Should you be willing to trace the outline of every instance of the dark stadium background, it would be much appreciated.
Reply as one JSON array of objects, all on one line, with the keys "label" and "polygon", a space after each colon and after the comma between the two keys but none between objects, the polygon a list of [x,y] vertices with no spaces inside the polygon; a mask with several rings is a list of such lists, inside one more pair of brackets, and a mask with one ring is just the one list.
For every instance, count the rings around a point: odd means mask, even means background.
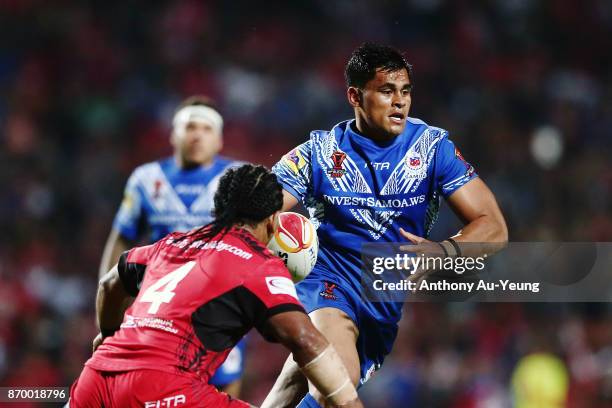
[{"label": "dark stadium background", "polygon": [[[169,154],[169,122],[173,109],[183,97],[199,92],[215,97],[225,118],[225,155],[271,165],[280,155],[306,138],[310,129],[326,129],[351,115],[344,95],[343,66],[352,49],[365,40],[389,43],[402,49],[416,68],[412,115],[446,129],[496,194],[506,216],[512,241],[612,241],[612,2],[605,0],[498,0],[480,1],[408,0],[404,1],[214,2],[79,1],[0,0],[0,386],[67,386],[73,382],[90,352],[91,341],[95,334],[93,304],[99,258],[128,174],[136,165]],[[609,304],[451,304],[409,304],[392,356],[362,392],[365,402],[371,407],[510,407],[512,373],[521,357],[538,349],[559,357],[570,376],[568,407],[612,407],[612,316]],[[278,346],[264,344],[257,333],[251,335],[243,397],[253,403],[262,402],[287,354]],[[458,224],[446,210],[435,229],[434,237],[445,237]],[[532,375],[549,376],[546,367]]]}]

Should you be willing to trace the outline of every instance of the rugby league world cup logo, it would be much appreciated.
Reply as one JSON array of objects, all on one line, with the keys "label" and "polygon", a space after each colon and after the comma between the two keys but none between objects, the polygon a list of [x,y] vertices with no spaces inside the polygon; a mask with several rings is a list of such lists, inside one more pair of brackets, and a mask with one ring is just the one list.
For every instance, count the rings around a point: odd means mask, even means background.
[{"label": "rugby league world cup logo", "polygon": [[328,173],[331,177],[336,178],[342,177],[347,171],[341,166],[346,158],[346,153],[340,151],[336,151],[331,155],[331,159],[333,162],[333,168],[329,170],[328,169]]}]

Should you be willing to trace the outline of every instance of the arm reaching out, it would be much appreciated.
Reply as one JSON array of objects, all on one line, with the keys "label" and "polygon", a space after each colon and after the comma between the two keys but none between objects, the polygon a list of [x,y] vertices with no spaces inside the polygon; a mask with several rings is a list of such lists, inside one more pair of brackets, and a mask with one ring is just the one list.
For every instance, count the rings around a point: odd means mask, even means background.
[{"label": "arm reaching out", "polygon": [[341,359],[333,347],[313,325],[307,315],[300,312],[292,311],[274,315],[268,320],[267,324],[272,334],[293,353],[294,358],[303,373],[309,380],[327,399],[335,407],[358,408],[363,406],[357,395],[357,392]]},{"label": "arm reaching out", "polygon": [[297,205],[298,201],[298,199],[292,195],[292,194],[285,190],[283,190],[283,205],[281,209],[282,212],[288,211],[290,210]]},{"label": "arm reaching out", "polygon": [[125,238],[117,229],[113,228],[107,239],[100,264],[99,271],[99,278],[101,279],[118,261],[121,254],[132,247],[133,247],[133,243]]},{"label": "arm reaching out", "polygon": [[117,267],[115,265],[107,274],[103,276],[99,283],[96,300],[96,313],[98,326],[101,332],[103,337],[107,337],[116,331],[122,323],[125,310],[129,300],[133,298],[127,292],[120,278]]}]

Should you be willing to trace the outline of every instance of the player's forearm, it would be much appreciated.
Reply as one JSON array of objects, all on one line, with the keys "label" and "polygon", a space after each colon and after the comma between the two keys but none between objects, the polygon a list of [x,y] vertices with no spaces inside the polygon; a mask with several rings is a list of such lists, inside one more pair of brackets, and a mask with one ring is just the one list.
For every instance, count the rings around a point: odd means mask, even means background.
[{"label": "player's forearm", "polygon": [[483,215],[466,224],[462,230],[452,238],[458,244],[462,256],[479,256],[485,254],[492,254],[502,249],[507,245],[508,239],[508,230],[503,216],[499,215]]},{"label": "player's forearm", "polygon": [[[502,249],[508,242],[508,230],[502,213],[492,192],[480,178],[475,178],[457,190],[448,197],[447,201],[455,213],[465,222],[465,226],[459,233],[452,237],[460,247],[460,256],[477,256],[494,253]],[[453,248],[446,245],[449,254],[457,255]]]},{"label": "player's forearm", "polygon": [[297,406],[302,398],[308,391],[308,385],[307,381],[294,360],[291,354],[286,361],[281,373],[277,379],[273,387],[270,391],[261,405],[261,408],[292,408]]},{"label": "player's forearm", "polygon": [[119,258],[122,253],[130,248],[130,243],[124,238],[121,235],[114,227],[109,236],[105,245],[99,269],[99,277],[100,279],[117,263]]},{"label": "player's forearm", "polygon": [[111,332],[118,329],[122,322],[126,306],[131,298],[125,290],[121,281],[116,266],[106,273],[99,282],[96,300],[96,313],[98,326],[103,334],[107,335]]},{"label": "player's forearm", "polygon": [[306,330],[299,336],[289,343],[294,359],[307,379],[326,397],[328,401],[338,406],[353,402],[357,399],[357,394],[354,386],[350,379],[348,372],[341,359],[331,344],[312,326],[312,330]]},{"label": "player's forearm", "polygon": [[[293,357],[295,361],[300,367],[311,361],[327,348],[329,343],[325,338],[312,324],[309,318],[301,312],[290,312],[285,313],[288,317],[295,316],[288,324],[276,324],[274,328],[278,340],[293,353]],[[275,321],[286,317],[279,315]]]},{"label": "player's forearm", "polygon": [[341,358],[330,343],[326,349],[305,365],[300,365],[300,369],[308,379],[326,399],[329,403],[339,407],[349,406],[361,407],[355,387]]},{"label": "player's forearm", "polygon": [[282,212],[288,211],[290,210],[297,205],[298,201],[299,200],[292,195],[292,194],[285,190],[283,190],[283,205],[281,209]]}]

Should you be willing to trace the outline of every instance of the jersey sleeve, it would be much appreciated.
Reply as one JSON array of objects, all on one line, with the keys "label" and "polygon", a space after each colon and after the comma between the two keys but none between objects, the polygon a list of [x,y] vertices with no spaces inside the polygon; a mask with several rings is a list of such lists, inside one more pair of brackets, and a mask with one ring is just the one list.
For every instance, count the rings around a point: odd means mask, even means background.
[{"label": "jersey sleeve", "polygon": [[475,171],[472,165],[465,160],[458,149],[452,141],[445,136],[440,142],[436,157],[436,173],[435,178],[436,190],[440,192],[445,198],[449,197],[452,193],[471,180],[478,176]]},{"label": "jersey sleeve", "polygon": [[113,222],[113,226],[121,235],[130,240],[135,240],[138,238],[139,228],[143,214],[141,193],[139,189],[139,182],[138,171],[134,171],[129,178],[125,188],[122,202]]},{"label": "jersey sleeve", "polygon": [[145,271],[150,259],[155,251],[156,244],[146,245],[148,246],[136,247],[123,253],[120,257],[118,264],[118,272],[121,280],[127,293],[132,296],[137,296],[142,282],[144,278]]},{"label": "jersey sleeve", "polygon": [[269,341],[275,341],[269,334],[266,325],[268,319],[273,316],[280,313],[292,311],[297,311],[306,313],[298,298],[295,286],[291,278],[289,273],[280,259],[273,258],[265,262],[243,285],[247,289],[258,299],[261,309],[254,325],[261,334]]},{"label": "jersey sleeve", "polygon": [[273,165],[272,172],[276,174],[279,182],[285,190],[297,198],[300,202],[304,203],[311,186],[312,178],[311,153],[312,153],[311,140],[301,144],[283,156],[277,164]]}]

